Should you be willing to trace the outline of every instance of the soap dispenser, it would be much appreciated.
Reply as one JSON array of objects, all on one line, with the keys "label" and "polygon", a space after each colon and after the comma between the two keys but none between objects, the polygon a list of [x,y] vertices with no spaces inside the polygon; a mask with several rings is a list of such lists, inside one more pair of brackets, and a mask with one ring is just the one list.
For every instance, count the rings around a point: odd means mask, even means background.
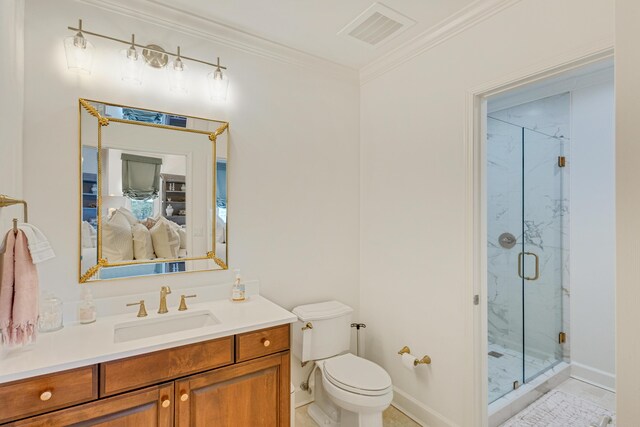
[{"label": "soap dispenser", "polygon": [[232,291],[232,301],[238,302],[246,300],[245,293],[245,284],[242,282],[239,269],[235,270],[236,275]]},{"label": "soap dispenser", "polygon": [[82,291],[82,299],[78,306],[78,319],[81,324],[87,324],[95,322],[97,315],[95,305],[93,299],[92,294],[89,288],[84,287]]}]

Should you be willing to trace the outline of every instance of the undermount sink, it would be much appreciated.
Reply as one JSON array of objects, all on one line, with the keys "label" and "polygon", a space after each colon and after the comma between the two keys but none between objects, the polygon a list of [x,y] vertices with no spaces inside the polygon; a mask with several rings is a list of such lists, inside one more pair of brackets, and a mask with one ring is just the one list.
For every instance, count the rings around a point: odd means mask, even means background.
[{"label": "undermount sink", "polygon": [[201,310],[187,313],[164,315],[149,319],[142,319],[116,324],[114,327],[114,342],[117,343],[152,337],[204,327],[219,324],[220,322],[209,310]]}]

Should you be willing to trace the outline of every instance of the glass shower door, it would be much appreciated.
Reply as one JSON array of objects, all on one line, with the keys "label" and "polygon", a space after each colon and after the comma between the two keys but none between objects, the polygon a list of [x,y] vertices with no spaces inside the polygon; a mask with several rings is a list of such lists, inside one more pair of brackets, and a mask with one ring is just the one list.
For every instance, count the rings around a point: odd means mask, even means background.
[{"label": "glass shower door", "polygon": [[518,274],[518,254],[524,251],[522,235],[523,227],[523,128],[488,117],[487,128],[487,244],[488,332],[488,373],[489,403],[505,395],[514,389],[514,383],[523,384],[523,351],[524,345],[523,304],[523,280]]},{"label": "glass shower door", "polygon": [[566,204],[563,199],[563,188],[562,169],[559,165],[559,157],[563,156],[564,146],[564,139],[550,136],[524,128],[523,135],[524,172],[523,177],[523,250],[520,256],[520,274],[524,281],[523,289],[524,345],[524,382],[529,381],[562,360],[562,350],[559,338],[562,326],[563,234],[563,219]]}]

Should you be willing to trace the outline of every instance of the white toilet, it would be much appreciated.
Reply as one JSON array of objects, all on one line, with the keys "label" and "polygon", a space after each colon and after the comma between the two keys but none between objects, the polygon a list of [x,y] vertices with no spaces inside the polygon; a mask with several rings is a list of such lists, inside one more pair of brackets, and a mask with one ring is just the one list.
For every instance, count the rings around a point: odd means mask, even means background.
[{"label": "white toilet", "polygon": [[317,367],[315,374],[315,401],[309,406],[308,413],[319,426],[336,427],[382,427],[382,413],[391,403],[393,396],[391,378],[383,368],[372,362],[349,353],[350,345],[352,308],[337,301],[330,301],[321,303],[298,306],[292,310],[299,320],[293,326],[293,354],[303,362],[314,361]]}]

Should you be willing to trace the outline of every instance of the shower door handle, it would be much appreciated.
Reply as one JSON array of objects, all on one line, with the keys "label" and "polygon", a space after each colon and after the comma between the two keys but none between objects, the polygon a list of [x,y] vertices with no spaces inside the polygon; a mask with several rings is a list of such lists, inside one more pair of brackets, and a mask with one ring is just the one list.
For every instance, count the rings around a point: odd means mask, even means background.
[{"label": "shower door handle", "polygon": [[[537,254],[530,252],[520,252],[518,255],[518,273],[519,277],[525,280],[534,281],[538,279],[540,274],[539,267],[539,258]],[[522,266],[523,268],[523,260],[525,255],[533,256],[535,259],[535,275],[532,277],[524,276]]]}]

